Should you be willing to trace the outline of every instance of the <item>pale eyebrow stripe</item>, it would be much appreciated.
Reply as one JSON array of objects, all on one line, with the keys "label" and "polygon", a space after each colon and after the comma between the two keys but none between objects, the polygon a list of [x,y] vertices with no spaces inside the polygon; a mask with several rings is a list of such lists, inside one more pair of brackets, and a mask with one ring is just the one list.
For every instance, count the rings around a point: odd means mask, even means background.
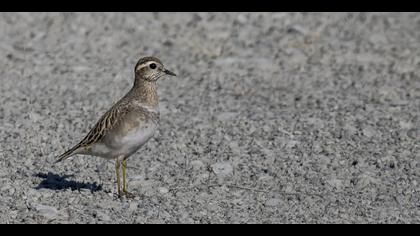
[{"label": "pale eyebrow stripe", "polygon": [[145,62],[141,64],[136,67],[136,71],[140,70],[142,68],[147,67],[152,63],[159,64],[159,62],[153,61],[149,61]]},{"label": "pale eyebrow stripe", "polygon": [[149,62],[147,62],[145,63],[140,65],[136,67],[136,71],[141,69],[142,68],[149,66]]}]

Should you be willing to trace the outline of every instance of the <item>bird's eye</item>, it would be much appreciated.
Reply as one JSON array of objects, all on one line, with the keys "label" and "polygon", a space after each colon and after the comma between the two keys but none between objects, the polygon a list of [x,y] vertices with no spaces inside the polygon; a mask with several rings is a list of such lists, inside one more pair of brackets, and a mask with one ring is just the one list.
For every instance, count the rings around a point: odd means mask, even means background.
[{"label": "bird's eye", "polygon": [[154,63],[152,63],[148,66],[152,69],[156,69],[157,65]]}]

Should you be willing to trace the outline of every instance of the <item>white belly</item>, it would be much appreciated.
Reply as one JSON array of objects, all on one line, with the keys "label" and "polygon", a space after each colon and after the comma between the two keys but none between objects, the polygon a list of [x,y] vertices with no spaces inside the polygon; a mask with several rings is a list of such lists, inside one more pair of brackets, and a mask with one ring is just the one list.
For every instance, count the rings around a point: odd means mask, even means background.
[{"label": "white belly", "polygon": [[128,153],[137,151],[140,147],[146,143],[154,134],[155,131],[157,127],[157,125],[153,123],[133,130],[129,132],[126,136],[122,137],[121,141],[120,142],[121,150]]},{"label": "white belly", "polygon": [[152,137],[153,137],[154,133],[157,128],[157,124],[153,123],[149,123],[151,124],[141,126],[132,130],[128,132],[123,136],[119,135],[115,135],[113,138],[105,140],[92,146],[92,155],[98,156],[109,159],[113,159],[120,156],[124,156],[128,157],[135,152],[141,147]]}]

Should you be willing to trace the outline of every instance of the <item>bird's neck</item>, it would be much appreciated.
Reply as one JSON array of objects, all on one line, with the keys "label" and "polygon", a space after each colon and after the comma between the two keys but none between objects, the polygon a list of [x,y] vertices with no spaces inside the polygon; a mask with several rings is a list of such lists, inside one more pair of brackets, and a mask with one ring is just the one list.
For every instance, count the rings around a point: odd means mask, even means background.
[{"label": "bird's neck", "polygon": [[137,102],[144,106],[151,107],[149,108],[154,108],[158,106],[158,96],[156,86],[156,81],[149,81],[139,76],[136,76],[135,81],[133,87],[129,93]]}]

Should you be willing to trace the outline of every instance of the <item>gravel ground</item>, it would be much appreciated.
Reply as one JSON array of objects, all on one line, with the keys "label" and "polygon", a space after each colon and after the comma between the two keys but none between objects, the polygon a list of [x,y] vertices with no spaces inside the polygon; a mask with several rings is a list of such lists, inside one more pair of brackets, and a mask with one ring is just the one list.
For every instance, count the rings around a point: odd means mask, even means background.
[{"label": "gravel ground", "polygon": [[[62,14],[56,13],[0,13],[0,100],[0,223],[420,223],[420,128],[420,13],[369,14],[317,13],[197,13]],[[159,131],[144,147],[129,159],[129,188],[139,196],[131,200],[115,198],[114,162],[93,157],[77,156],[57,165],[51,165],[54,158],[85,135],[102,113],[130,89],[133,78],[133,68],[138,58],[154,54],[179,76],[159,81],[161,119]]]}]

